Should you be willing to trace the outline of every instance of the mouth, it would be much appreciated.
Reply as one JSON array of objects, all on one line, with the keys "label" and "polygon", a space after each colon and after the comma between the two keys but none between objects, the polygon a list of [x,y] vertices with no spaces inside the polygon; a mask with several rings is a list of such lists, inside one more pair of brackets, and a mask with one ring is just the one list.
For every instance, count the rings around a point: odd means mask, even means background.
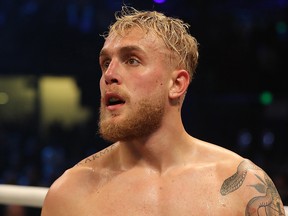
[{"label": "mouth", "polygon": [[123,98],[116,94],[108,93],[105,96],[105,103],[106,107],[108,107],[110,109],[115,109],[120,106],[124,104],[125,104],[125,100]]}]

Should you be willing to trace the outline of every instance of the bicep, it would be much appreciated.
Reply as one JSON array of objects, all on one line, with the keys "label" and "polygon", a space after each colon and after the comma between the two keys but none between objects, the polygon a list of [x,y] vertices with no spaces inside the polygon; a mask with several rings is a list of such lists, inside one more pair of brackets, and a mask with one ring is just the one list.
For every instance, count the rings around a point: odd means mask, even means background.
[{"label": "bicep", "polygon": [[[266,215],[285,215],[284,211],[284,207],[280,196],[275,185],[272,180],[265,171],[259,168],[255,170],[248,170],[248,175],[246,184],[247,190],[249,190],[248,194],[250,195],[246,208],[246,211],[250,216],[253,211],[262,212]],[[261,215],[263,214],[258,214]]]},{"label": "bicep", "polygon": [[235,197],[233,196],[239,197],[239,201],[243,204],[245,209],[246,215],[284,215],[284,207],[282,201],[276,188],[272,180],[264,170],[257,166],[249,160],[242,160],[237,167],[234,173],[224,181],[221,188],[221,192],[222,196],[228,196]]},{"label": "bicep", "polygon": [[50,188],[44,200],[41,212],[41,216],[62,216],[67,215],[67,211],[66,213],[63,208],[64,204],[64,202],[63,204],[64,199],[61,199],[59,195],[56,193],[59,193]]},{"label": "bicep", "polygon": [[52,184],[47,193],[44,200],[41,212],[41,216],[57,216],[72,215],[71,213],[70,215],[68,210],[67,212],[67,206],[71,205],[72,203],[70,199],[69,193],[70,189],[69,184],[64,177],[65,176],[62,176],[59,178]]}]

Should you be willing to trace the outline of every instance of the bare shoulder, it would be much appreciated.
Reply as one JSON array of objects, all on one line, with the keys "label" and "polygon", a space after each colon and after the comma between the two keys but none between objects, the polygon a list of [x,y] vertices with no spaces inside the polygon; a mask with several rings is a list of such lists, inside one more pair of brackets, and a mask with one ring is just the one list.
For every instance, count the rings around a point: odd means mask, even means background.
[{"label": "bare shoulder", "polygon": [[215,165],[220,172],[221,173],[225,175],[228,173],[233,172],[240,162],[244,160],[244,158],[238,154],[230,150],[215,144],[207,142],[197,139],[194,138],[193,142],[195,143],[197,155],[196,158],[194,155],[195,159],[204,163],[211,164]]},{"label": "bare shoulder", "polygon": [[[284,207],[279,194],[273,182],[266,172],[261,168],[248,159],[243,159],[238,165],[232,174],[228,175],[226,179],[225,178],[223,182],[220,189],[221,196],[226,197],[236,204],[241,205],[245,208],[245,215],[285,215]],[[241,199],[241,202],[237,201]]]},{"label": "bare shoulder", "polygon": [[214,155],[209,157],[211,162],[215,166],[217,175],[218,176],[217,181],[220,181],[219,195],[225,200],[227,200],[231,205],[240,207],[240,208],[245,209],[245,215],[285,215],[284,208],[281,198],[272,180],[267,173],[263,169],[247,158],[244,158],[240,155],[229,150],[213,144],[199,141],[199,145],[201,150],[201,154],[207,157],[210,155]]},{"label": "bare shoulder", "polygon": [[69,214],[69,209],[74,205],[80,206],[83,199],[96,189],[100,182],[103,177],[103,173],[107,173],[105,165],[109,159],[109,153],[114,149],[114,144],[84,159],[77,164],[73,167],[66,170],[50,187],[44,201],[41,216],[58,216],[65,215]]},{"label": "bare shoulder", "polygon": [[78,203],[77,198],[81,193],[85,193],[85,187],[81,187],[82,184],[85,183],[85,179],[89,179],[89,175],[92,175],[93,171],[92,168],[84,167],[77,167],[79,166],[68,169],[64,172],[50,187],[44,201],[41,214],[43,216],[52,216],[52,215],[56,216],[65,215],[69,214],[69,210],[72,204]]}]

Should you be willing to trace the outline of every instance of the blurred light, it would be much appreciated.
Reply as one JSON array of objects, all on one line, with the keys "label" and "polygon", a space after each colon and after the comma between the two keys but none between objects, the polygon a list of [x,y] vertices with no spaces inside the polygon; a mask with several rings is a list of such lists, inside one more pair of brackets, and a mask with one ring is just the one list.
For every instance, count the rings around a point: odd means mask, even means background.
[{"label": "blurred light", "polygon": [[276,25],[276,30],[278,34],[285,34],[287,31],[287,26],[285,22],[278,22]]},{"label": "blurred light", "polygon": [[155,3],[161,4],[166,2],[166,0],[154,0]]},{"label": "blurred light", "polygon": [[238,145],[242,148],[246,149],[247,148],[251,145],[252,140],[252,136],[250,132],[248,131],[243,131],[239,133],[238,140]]},{"label": "blurred light", "polygon": [[82,32],[86,33],[90,31],[91,31],[92,25],[92,20],[94,15],[94,11],[92,6],[88,5],[86,5],[83,9],[83,14],[80,28]]},{"label": "blurred light", "polygon": [[38,6],[37,2],[33,1],[28,1],[30,2],[27,2],[23,5],[22,10],[21,8],[23,14],[27,15],[36,13],[38,10]]},{"label": "blurred light", "polygon": [[4,14],[4,12],[3,14],[0,10],[0,26],[3,26],[5,24],[6,18]]},{"label": "blurred light", "polygon": [[[89,118],[90,114],[90,110],[84,107],[82,107],[80,101],[81,97],[81,93],[78,87],[74,78],[72,77],[43,76],[40,80],[39,84],[40,98],[41,110],[40,108],[41,118],[43,128],[49,127],[49,125],[55,122],[59,122],[64,127],[70,127],[76,124],[81,123]],[[66,108],[69,107],[69,109]]]},{"label": "blurred light", "polygon": [[268,131],[264,133],[262,139],[262,144],[265,149],[269,149],[273,146],[275,138],[274,134],[272,132]]},{"label": "blurred light", "polygon": [[8,94],[4,92],[0,92],[0,105],[4,105],[8,103],[9,99],[9,98]]},{"label": "blurred light", "polygon": [[286,0],[278,0],[277,2],[279,6],[284,8],[288,5],[288,1]]},{"label": "blurred light", "polygon": [[261,93],[259,99],[261,104],[263,105],[267,105],[271,104],[273,100],[273,96],[271,92],[267,91],[265,91]]},{"label": "blurred light", "polygon": [[75,4],[71,3],[67,5],[67,15],[68,23],[69,25],[75,27],[73,26],[77,26],[78,22],[77,8]]}]

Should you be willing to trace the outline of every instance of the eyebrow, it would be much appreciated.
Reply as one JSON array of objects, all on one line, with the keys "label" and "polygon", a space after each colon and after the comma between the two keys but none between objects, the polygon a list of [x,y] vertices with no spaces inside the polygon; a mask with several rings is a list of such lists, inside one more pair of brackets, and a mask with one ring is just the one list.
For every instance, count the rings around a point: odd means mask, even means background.
[{"label": "eyebrow", "polygon": [[[124,53],[126,53],[134,51],[138,51],[144,53],[144,50],[138,46],[132,45],[128,45],[130,46],[125,46],[120,48],[117,52]],[[100,52],[99,56],[101,57],[102,56],[107,56],[108,54],[108,52],[104,47]]]}]

